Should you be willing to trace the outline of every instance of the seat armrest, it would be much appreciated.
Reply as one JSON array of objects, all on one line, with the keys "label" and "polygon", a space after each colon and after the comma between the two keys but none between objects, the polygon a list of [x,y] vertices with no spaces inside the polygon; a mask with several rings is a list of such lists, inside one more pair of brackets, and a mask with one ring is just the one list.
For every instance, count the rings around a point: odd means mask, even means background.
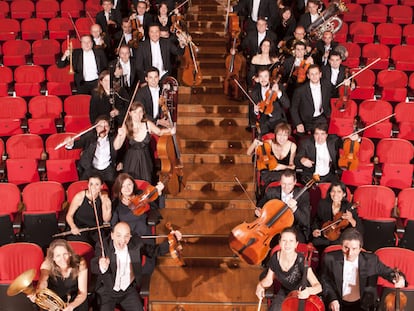
[{"label": "seat armrest", "polygon": [[158,209],[150,209],[147,214],[147,224],[150,226],[155,226],[160,223],[160,219],[162,219],[162,217]]},{"label": "seat armrest", "polygon": [[23,219],[22,212],[20,211],[16,213],[13,222],[13,230],[14,230],[17,241],[20,241],[22,237],[22,217]]},{"label": "seat armrest", "polygon": [[142,298],[147,297],[149,296],[150,284],[151,275],[147,274],[143,274],[142,276],[140,290],[140,295]]},{"label": "seat armrest", "polygon": [[67,209],[59,211],[57,216],[58,226],[59,231],[61,231],[65,230],[66,226],[66,217]]}]

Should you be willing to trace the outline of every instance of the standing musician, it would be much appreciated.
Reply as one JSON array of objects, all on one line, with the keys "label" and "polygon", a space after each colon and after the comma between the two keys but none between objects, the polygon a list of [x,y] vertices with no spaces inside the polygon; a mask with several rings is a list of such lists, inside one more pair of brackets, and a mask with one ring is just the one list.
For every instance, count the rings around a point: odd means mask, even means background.
[{"label": "standing musician", "polygon": [[102,0],[102,6],[103,10],[97,13],[96,18],[96,23],[100,25],[104,33],[109,36],[113,36],[117,32],[120,30],[122,17],[120,11],[113,8],[113,0]]},{"label": "standing musician", "polygon": [[139,39],[137,36],[137,32],[133,32],[132,29],[131,21],[127,18],[123,18],[122,20],[122,24],[121,25],[122,31],[117,33],[114,35],[114,39],[115,55],[119,55],[119,50],[121,46],[125,45],[129,46],[131,56],[135,56],[135,51],[139,44]]},{"label": "standing musician", "polygon": [[159,24],[161,28],[162,27],[166,27],[170,29],[172,25],[172,22],[171,17],[168,13],[169,11],[167,3],[163,2],[161,2],[158,7],[158,10],[156,16],[154,16],[154,22]]},{"label": "standing musician", "polygon": [[247,31],[254,29],[260,16],[267,20],[270,27],[274,25],[278,16],[278,10],[276,1],[270,0],[241,0],[234,6],[229,8],[231,12],[237,12],[240,17],[244,16],[247,20]]},{"label": "standing musician", "polygon": [[130,55],[131,48],[127,45],[122,45],[119,50],[118,59],[113,61],[112,64],[115,67],[114,76],[115,77],[114,82],[125,89],[131,95],[131,94],[135,88],[137,83],[138,83],[137,78],[136,64],[135,59],[131,58],[131,53]]},{"label": "standing musician", "polygon": [[93,246],[98,242],[100,233],[96,231],[87,231],[81,232],[80,229],[89,228],[99,225],[102,226],[104,222],[108,223],[111,218],[111,202],[107,193],[102,191],[103,185],[103,181],[99,175],[91,175],[88,180],[88,189],[80,191],[73,197],[66,215],[66,221],[72,234],[68,236],[68,240],[82,241],[86,242]]},{"label": "standing musician", "polygon": [[[342,59],[340,53],[334,50],[335,51],[331,51],[328,57],[328,64],[321,67],[323,80],[324,79],[331,82],[331,91],[332,89],[331,96],[333,98],[339,98],[339,89],[337,86],[345,80],[346,76],[346,71],[348,68],[342,64]],[[350,91],[351,90],[355,89],[356,85],[354,81],[348,80],[344,82],[344,86],[350,87]]]},{"label": "standing musician", "polygon": [[150,67],[156,67],[159,71],[161,80],[166,74],[172,75],[172,56],[170,55],[180,56],[184,54],[184,49],[187,43],[182,41],[180,42],[178,46],[168,39],[160,37],[160,29],[159,25],[153,24],[149,26],[148,34],[148,38],[140,44],[137,50],[136,60],[137,64],[138,77],[140,81],[144,81],[145,77],[145,74]]},{"label": "standing musician", "polygon": [[305,51],[305,55],[309,54],[312,50],[309,41],[305,38],[306,34],[304,27],[299,25],[295,27],[293,34],[293,36],[287,38],[283,38],[278,44],[279,51],[284,53],[286,57],[293,55],[296,56],[294,53],[295,45],[295,43],[300,41],[304,43],[306,48]]},{"label": "standing musician", "polygon": [[110,187],[113,183],[116,177],[116,152],[113,145],[114,141],[114,138],[110,132],[110,122],[108,116],[99,116],[95,122],[96,127],[95,131],[91,131],[81,136],[80,140],[74,140],[70,137],[65,139],[65,149],[83,149],[80,159],[78,162],[78,168],[80,180],[86,180],[93,175],[99,174],[107,185]]},{"label": "standing musician", "polygon": [[288,39],[294,36],[294,32],[296,27],[296,22],[295,17],[294,17],[292,12],[292,8],[288,6],[287,6],[280,9],[280,17],[278,20],[278,24],[271,28],[273,28],[276,34],[278,39],[281,40],[278,44],[279,46],[279,44],[283,45]]},{"label": "standing musician", "polygon": [[[91,91],[95,88],[98,81],[99,74],[104,70],[107,69],[107,58],[104,52],[100,49],[93,49],[93,41],[89,34],[81,37],[81,49],[74,49],[72,55],[74,74],[74,79],[78,94],[91,94]],[[62,57],[58,60],[57,65],[59,68],[63,68],[69,64],[70,60],[70,52],[68,48],[64,53]]]},{"label": "standing musician", "polygon": [[[340,230],[343,230],[347,228],[355,228],[361,233],[363,229],[362,222],[358,216],[357,211],[350,202],[346,198],[347,194],[346,185],[341,182],[333,182],[327,192],[327,198],[319,200],[316,216],[312,225],[312,237],[313,235],[312,243],[318,250],[320,254],[327,246],[335,244],[340,244]],[[337,233],[334,232],[329,235],[325,236],[325,232],[320,232],[324,227],[338,219],[338,216],[340,216],[339,220],[343,220],[335,226],[339,228]],[[336,235],[338,238],[335,239]]]},{"label": "standing musician", "polygon": [[[118,304],[126,311],[132,311],[143,310],[142,303],[137,290],[140,286],[143,274],[141,257],[142,255],[154,257],[168,253],[169,249],[169,245],[167,241],[155,246],[155,245],[144,244],[140,237],[131,233],[130,226],[125,222],[119,222],[113,227],[110,238],[105,239],[102,246],[100,244],[96,244],[95,255],[91,262],[91,270],[93,274],[97,275],[96,292],[98,296],[99,311],[113,311]],[[171,231],[179,242],[183,235],[178,231]],[[105,257],[101,256],[104,251]]]},{"label": "standing musician", "polygon": [[394,270],[381,262],[376,254],[362,251],[363,243],[362,234],[354,228],[348,228],[342,233],[341,240],[342,250],[330,252],[325,254],[322,266],[321,282],[324,289],[323,296],[327,310],[334,311],[351,311],[374,310],[377,298],[377,280],[379,276],[391,282],[394,282],[396,288],[401,288],[407,286],[404,276],[400,274],[397,280],[394,280],[395,276]]},{"label": "standing musician", "polygon": [[297,201],[294,198],[296,194],[301,191],[301,187],[296,186],[297,179],[295,171],[291,169],[287,169],[281,173],[280,186],[269,188],[265,193],[263,198],[259,202],[255,211],[256,216],[260,217],[261,213],[261,209],[265,204],[268,201],[272,199],[277,199],[283,201],[292,211],[294,218],[293,228],[295,228],[297,236],[297,240],[302,243],[307,243],[310,233],[310,210],[309,193],[305,192],[299,197]]},{"label": "standing musician", "polygon": [[133,24],[133,29],[139,31],[141,34],[142,40],[146,38],[148,34],[149,27],[153,22],[153,16],[148,12],[149,8],[149,3],[148,5],[147,1],[140,0],[136,1],[132,1],[134,2],[131,4],[131,10],[132,14],[129,16],[130,20]]},{"label": "standing musician", "polygon": [[90,28],[90,32],[93,42],[93,48],[96,49],[102,49],[107,53],[110,43],[108,36],[102,32],[102,27],[98,24],[93,24]]},{"label": "standing musician", "polygon": [[[275,296],[269,309],[271,311],[277,311],[282,310],[282,304],[287,295],[291,292],[299,289],[298,299],[306,299],[311,295],[316,295],[322,291],[322,287],[311,268],[305,269],[305,259],[303,254],[296,251],[299,242],[294,228],[286,228],[281,232],[279,242],[280,250],[274,253],[271,257],[268,265],[269,267],[267,274],[257,285],[256,290],[256,294],[259,299],[263,299],[265,295],[265,289],[271,286],[275,278],[282,286]],[[306,278],[307,284],[301,289],[304,273],[307,273]]]},{"label": "standing musician", "polygon": [[306,30],[313,22],[317,20],[320,15],[319,12],[321,2],[318,0],[308,0],[307,3],[307,12],[301,15],[298,22],[298,25],[301,25]]},{"label": "standing musician", "polygon": [[[61,298],[63,302],[67,302],[66,307],[62,311],[88,311],[87,295],[88,289],[87,283],[88,281],[88,269],[86,261],[75,253],[67,241],[62,239],[56,239],[49,245],[45,259],[40,267],[40,277],[37,286],[37,291],[47,288],[55,293]],[[27,296],[33,303],[35,300],[35,294]]]},{"label": "standing musician", "polygon": [[315,57],[315,62],[321,66],[327,65],[330,53],[334,51],[334,49],[338,46],[338,42],[337,42],[333,40],[334,36],[332,32],[330,31],[325,31],[323,34],[322,38],[316,42],[317,55]]},{"label": "standing musician", "polygon": [[[260,130],[261,135],[272,132],[277,124],[287,121],[285,110],[289,108],[290,104],[289,98],[287,96],[282,85],[277,81],[272,82],[270,76],[270,71],[266,68],[258,70],[258,78],[259,82],[252,91],[252,98],[254,102],[259,103],[253,107],[249,106],[252,109],[249,114],[250,118],[249,123],[252,127],[255,119],[259,118]],[[260,112],[259,110],[261,105],[269,107],[273,106],[270,112]]]}]

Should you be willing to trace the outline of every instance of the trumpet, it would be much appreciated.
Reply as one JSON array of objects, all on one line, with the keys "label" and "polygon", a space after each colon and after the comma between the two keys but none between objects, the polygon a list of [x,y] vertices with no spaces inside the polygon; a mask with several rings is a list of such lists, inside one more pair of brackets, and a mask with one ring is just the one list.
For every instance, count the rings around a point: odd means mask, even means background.
[{"label": "trumpet", "polygon": [[72,41],[69,41],[68,47],[69,51],[69,74],[74,74],[73,61],[73,48]]}]

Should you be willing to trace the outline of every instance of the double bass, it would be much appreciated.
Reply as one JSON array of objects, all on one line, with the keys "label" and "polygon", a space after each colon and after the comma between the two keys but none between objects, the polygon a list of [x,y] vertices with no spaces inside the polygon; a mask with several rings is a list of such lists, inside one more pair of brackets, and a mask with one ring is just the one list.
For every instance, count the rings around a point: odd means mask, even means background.
[{"label": "double bass", "polygon": [[[390,293],[386,295],[385,300],[384,298],[385,311],[404,311],[407,304],[407,297],[403,292],[402,293],[400,288],[394,288],[396,289],[390,292]],[[394,281],[395,279],[396,283],[400,276],[400,272],[398,268],[394,268]]]},{"label": "double bass", "polygon": [[[291,226],[294,220],[293,214],[287,204],[280,200],[272,199],[263,206],[261,216],[251,223],[244,222],[232,229],[232,230],[229,236],[229,245],[232,251],[248,264],[256,265],[261,263],[267,255],[270,250],[270,243],[273,237],[278,234],[284,229]],[[303,187],[293,199],[296,200],[317,182],[319,181],[319,175],[314,175],[312,179]]]}]

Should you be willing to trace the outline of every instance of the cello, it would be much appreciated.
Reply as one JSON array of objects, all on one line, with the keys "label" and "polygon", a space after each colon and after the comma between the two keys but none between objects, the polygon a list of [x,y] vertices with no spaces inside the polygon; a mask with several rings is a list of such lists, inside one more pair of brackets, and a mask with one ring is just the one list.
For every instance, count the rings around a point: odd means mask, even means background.
[{"label": "cello", "polygon": [[[385,307],[385,311],[404,311],[407,303],[407,297],[403,292],[402,293],[400,288],[395,288],[395,290],[386,295],[385,299],[384,300]],[[398,280],[400,276],[400,272],[398,268],[394,268],[394,280],[396,281]]]},{"label": "cello", "polygon": [[224,90],[224,94],[234,99],[238,100],[242,98],[237,85],[234,81],[234,79],[239,80],[240,77],[244,78],[243,73],[245,72],[246,62],[245,57],[237,53],[236,48],[238,37],[240,32],[233,34],[233,44],[229,54],[226,58],[225,62],[226,68],[226,76],[223,83]]},{"label": "cello", "polygon": [[[291,311],[295,310],[300,311],[324,311],[325,309],[324,304],[320,298],[316,295],[311,295],[306,299],[298,299],[299,293],[298,289],[289,293],[283,302],[281,307],[281,311]],[[308,249],[304,263],[304,270],[301,283],[301,288],[306,288],[308,271],[310,264],[313,251],[313,246],[308,245]]]},{"label": "cello", "polygon": [[[232,230],[229,236],[229,245],[232,251],[237,255],[245,262],[252,265],[261,263],[267,255],[270,250],[270,243],[273,237],[282,231],[283,229],[292,225],[294,220],[293,214],[287,204],[280,200],[276,199],[271,199],[263,206],[261,216],[251,223],[244,222],[232,229]],[[319,175],[314,175],[312,179],[303,187],[293,199],[296,200],[317,182],[319,181]]]}]

